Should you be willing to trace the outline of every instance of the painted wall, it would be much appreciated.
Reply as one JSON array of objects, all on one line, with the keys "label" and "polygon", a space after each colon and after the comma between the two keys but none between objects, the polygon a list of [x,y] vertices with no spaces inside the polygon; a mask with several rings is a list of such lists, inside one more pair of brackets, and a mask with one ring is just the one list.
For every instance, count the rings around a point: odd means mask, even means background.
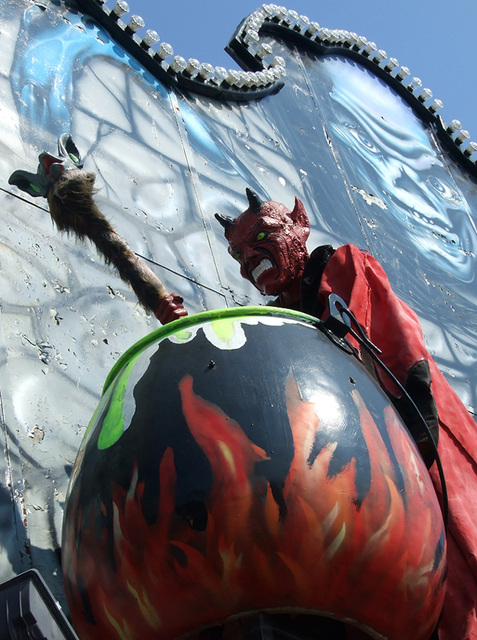
[{"label": "painted wall", "polygon": [[83,155],[86,169],[97,172],[98,204],[135,251],[148,259],[168,288],[181,292],[191,313],[214,308],[267,302],[239,276],[213,213],[235,216],[246,207],[245,186],[291,207],[295,194],[303,200],[314,228],[308,245],[354,243],[376,256],[383,264],[397,293],[419,314],[429,350],[468,408],[475,412],[477,385],[475,362],[477,358],[476,225],[477,192],[475,180],[443,151],[432,126],[424,125],[410,106],[382,80],[358,63],[336,54],[320,56],[268,35],[267,40],[287,62],[285,86],[278,92],[250,102],[222,101],[169,88],[157,81],[92,21],[56,0],[39,5],[27,0],[4,0],[0,6],[1,57],[0,190],[3,223],[0,228],[1,321],[0,326],[0,374],[2,445],[0,499],[0,581],[32,566],[38,568],[57,597],[65,604],[58,566],[62,515],[68,479],[80,442],[100,397],[103,382],[119,354],[158,324],[140,309],[131,293],[90,247],[56,233],[42,199],[32,199],[8,184],[8,176],[17,168],[34,170],[39,151],[55,151],[57,136],[68,130]]}]

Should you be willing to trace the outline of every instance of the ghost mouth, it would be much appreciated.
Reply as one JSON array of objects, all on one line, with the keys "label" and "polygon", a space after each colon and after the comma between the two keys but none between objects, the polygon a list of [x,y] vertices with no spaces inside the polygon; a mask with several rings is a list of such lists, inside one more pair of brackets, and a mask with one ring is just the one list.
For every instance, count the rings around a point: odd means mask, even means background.
[{"label": "ghost mouth", "polygon": [[274,267],[269,259],[263,259],[251,272],[251,276],[254,282],[257,282],[258,278],[265,272]]}]

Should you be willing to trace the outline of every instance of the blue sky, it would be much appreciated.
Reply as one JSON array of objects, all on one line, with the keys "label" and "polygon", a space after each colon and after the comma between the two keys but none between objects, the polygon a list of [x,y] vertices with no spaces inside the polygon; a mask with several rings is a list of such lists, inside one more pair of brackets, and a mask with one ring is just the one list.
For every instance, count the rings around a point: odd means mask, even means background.
[{"label": "blue sky", "polygon": [[[476,107],[477,83],[476,54],[477,18],[477,0],[399,0],[391,3],[380,0],[330,0],[323,2],[312,0],[290,0],[285,6],[317,22],[323,27],[350,30],[376,43],[378,49],[384,49],[390,57],[398,58],[400,64],[409,67],[412,75],[421,78],[423,85],[433,92],[434,97],[442,100],[444,108],[439,112],[447,123],[457,118],[469,132],[471,140],[477,141],[477,114]],[[240,21],[261,5],[252,0],[227,1],[223,0],[177,0],[166,2],[155,0],[127,0],[132,13],[142,16],[146,23],[146,27],[157,31],[162,41],[171,43],[174,53],[229,68],[238,67],[223,50]],[[107,0],[107,6],[114,6],[114,0]]]}]

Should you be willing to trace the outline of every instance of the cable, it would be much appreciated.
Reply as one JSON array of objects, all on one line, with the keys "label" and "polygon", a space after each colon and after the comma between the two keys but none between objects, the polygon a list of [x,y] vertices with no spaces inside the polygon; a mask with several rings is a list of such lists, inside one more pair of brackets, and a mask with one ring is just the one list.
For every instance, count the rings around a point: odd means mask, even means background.
[{"label": "cable", "polygon": [[[338,303],[341,308],[339,309],[335,308],[341,316],[341,322],[343,326],[342,335],[338,337],[339,343],[336,341],[337,336],[329,337],[333,332],[325,326],[325,334],[336,344],[349,353],[352,353],[340,346],[342,342],[349,343],[344,338],[345,333],[350,333],[353,337],[366,351],[371,356],[374,361],[390,378],[410,403],[422,424],[434,454],[440,481],[442,493],[442,503],[441,507],[445,530],[447,534],[449,512],[447,488],[443,469],[437,446],[428,424],[421,412],[412,398],[404,387],[392,372],[377,355],[381,350],[369,340],[365,334],[363,329],[352,312],[348,308],[342,300],[337,296],[333,294],[333,298],[329,301],[330,307],[330,315],[335,323],[337,318],[336,313],[331,313],[331,305]],[[344,313],[355,326],[357,330],[356,332],[342,317]],[[353,355],[357,355],[356,350],[350,345],[348,346],[353,350]],[[322,329],[323,322],[316,326]]]},{"label": "cable", "polygon": [[223,296],[223,294],[216,290],[189,277],[170,268],[142,255],[135,251],[135,255],[141,259],[169,272],[182,278],[194,284],[195,285],[208,290],[218,295]]}]

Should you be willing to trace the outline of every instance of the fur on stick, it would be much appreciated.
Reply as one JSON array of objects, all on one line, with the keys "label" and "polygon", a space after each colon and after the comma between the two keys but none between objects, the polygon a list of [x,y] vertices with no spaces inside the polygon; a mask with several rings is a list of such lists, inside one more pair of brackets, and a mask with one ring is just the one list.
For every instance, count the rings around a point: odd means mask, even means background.
[{"label": "fur on stick", "polygon": [[168,295],[161,281],[152,271],[131,249],[122,237],[118,235],[94,201],[94,190],[95,174],[77,169],[72,169],[65,172],[50,190],[47,197],[51,216],[59,230],[83,239],[88,238],[96,247],[107,263],[115,267],[123,281],[132,287],[140,303],[145,309],[154,313],[162,299]]}]

